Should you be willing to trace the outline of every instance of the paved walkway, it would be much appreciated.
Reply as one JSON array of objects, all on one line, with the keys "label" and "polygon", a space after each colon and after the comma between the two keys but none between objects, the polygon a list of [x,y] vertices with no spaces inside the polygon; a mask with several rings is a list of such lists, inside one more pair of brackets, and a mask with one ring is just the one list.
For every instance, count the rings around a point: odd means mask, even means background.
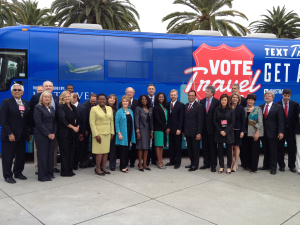
[{"label": "paved walkway", "polygon": [[17,180],[17,184],[6,184],[2,178],[0,182],[0,225],[23,224],[29,225],[42,224],[89,224],[130,225],[137,224],[146,225],[150,224],[157,225],[211,224],[230,225],[275,225],[279,224],[290,225],[300,225],[300,175],[292,173],[288,170],[284,172],[278,172],[275,176],[266,171],[260,171],[255,174],[250,174],[239,167],[237,172],[230,175],[213,173],[208,170],[202,171],[189,172],[183,167],[189,163],[188,159],[184,158],[181,168],[177,170],[169,167],[165,170],[161,170],[152,165],[152,171],[139,172],[136,166],[127,174],[116,171],[109,175],[101,177],[94,174],[93,168],[75,170],[76,176],[69,178],[57,176],[52,182],[38,182],[37,177],[34,173],[34,166],[30,163],[26,164],[24,174],[29,179],[25,181]]}]

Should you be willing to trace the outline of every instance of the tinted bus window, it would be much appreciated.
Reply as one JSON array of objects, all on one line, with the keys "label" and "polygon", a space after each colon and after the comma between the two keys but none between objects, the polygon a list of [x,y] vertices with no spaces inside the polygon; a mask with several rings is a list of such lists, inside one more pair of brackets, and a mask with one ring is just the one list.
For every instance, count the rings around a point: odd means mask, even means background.
[{"label": "tinted bus window", "polygon": [[27,52],[23,50],[0,50],[0,91],[7,91],[10,87],[11,82],[13,79],[20,78],[27,78]]}]

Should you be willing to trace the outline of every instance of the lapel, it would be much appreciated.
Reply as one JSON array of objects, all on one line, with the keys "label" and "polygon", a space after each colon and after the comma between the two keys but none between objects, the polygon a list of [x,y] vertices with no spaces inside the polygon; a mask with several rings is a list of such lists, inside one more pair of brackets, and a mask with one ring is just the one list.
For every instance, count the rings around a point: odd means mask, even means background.
[{"label": "lapel", "polygon": [[[213,107],[216,103],[216,99],[213,97],[211,101],[210,107],[208,111],[208,113],[212,112],[210,111],[213,110],[214,107]],[[205,102],[205,113],[206,111],[206,100]]]},{"label": "lapel", "polygon": [[268,118],[270,114],[274,111],[275,105],[274,107],[274,102],[273,102],[271,107],[268,113],[267,118]]},{"label": "lapel", "polygon": [[[172,112],[177,108],[178,104],[178,100],[177,99],[173,107]],[[172,100],[170,103],[170,114],[171,112],[171,108]]]},{"label": "lapel", "polygon": [[[11,100],[11,105],[13,106],[14,110],[19,112],[18,115],[21,119],[22,118],[21,115],[21,113],[19,111],[19,107],[14,97],[12,97]],[[25,108],[26,111],[26,108],[23,101],[22,101]]]},{"label": "lapel", "polygon": [[98,104],[97,108],[98,106],[98,112],[99,110],[100,114],[103,114],[106,118],[108,116],[107,113],[108,110],[106,106],[105,105],[106,113],[102,110],[100,106]]}]

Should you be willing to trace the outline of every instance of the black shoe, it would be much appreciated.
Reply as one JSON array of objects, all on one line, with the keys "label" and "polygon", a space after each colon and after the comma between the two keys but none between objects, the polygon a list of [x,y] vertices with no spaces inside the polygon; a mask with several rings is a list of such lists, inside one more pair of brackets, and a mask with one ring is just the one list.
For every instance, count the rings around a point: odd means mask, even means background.
[{"label": "black shoe", "polygon": [[251,174],[256,172],[254,170],[250,170],[249,173],[251,173]]},{"label": "black shoe", "polygon": [[78,170],[78,166],[73,166],[73,170]]},{"label": "black shoe", "polygon": [[270,174],[275,175],[276,174],[276,170],[272,169],[270,173]]},{"label": "black shoe", "polygon": [[268,170],[269,168],[262,166],[264,167],[260,167],[257,169],[262,170]]},{"label": "black shoe", "polygon": [[41,180],[43,179],[38,179],[39,181],[44,182],[48,181],[52,181],[52,179],[50,178],[44,178],[46,179]]},{"label": "black shoe", "polygon": [[192,167],[187,171],[191,172],[197,170],[197,168],[196,167]]},{"label": "black shoe", "polygon": [[294,168],[290,168],[290,171],[294,173],[296,173],[296,169]]},{"label": "black shoe", "polygon": [[108,171],[101,170],[105,173],[103,174],[112,174]]},{"label": "black shoe", "polygon": [[111,171],[115,171],[115,168],[111,168]]},{"label": "black shoe", "polygon": [[57,173],[61,172],[60,171],[59,169],[55,168],[54,167],[54,172]]},{"label": "black shoe", "polygon": [[152,170],[148,167],[146,168],[144,167],[145,170],[151,171]]},{"label": "black shoe", "polygon": [[94,173],[100,176],[105,176],[105,173],[104,172],[100,173],[97,172],[96,167],[94,171],[96,172]]},{"label": "black shoe", "polygon": [[175,169],[179,169],[181,167],[179,165],[175,165],[174,168]]},{"label": "black shoe", "polygon": [[208,166],[203,166],[199,168],[199,169],[203,170],[211,167]]},{"label": "black shoe", "polygon": [[21,173],[17,175],[14,175],[14,179],[15,178],[22,180],[27,180],[27,177],[25,176]]},{"label": "black shoe", "polygon": [[285,172],[285,168],[284,167],[280,167],[279,170],[279,171],[284,172]]},{"label": "black shoe", "polygon": [[213,168],[212,167],[211,172],[216,172],[216,170],[217,169]]},{"label": "black shoe", "polygon": [[38,175],[38,172],[35,172],[35,175]]},{"label": "black shoe", "polygon": [[136,166],[134,164],[130,164],[130,168],[134,168]]},{"label": "black shoe", "polygon": [[191,168],[191,165],[187,165],[187,166],[184,167],[186,168]]},{"label": "black shoe", "polygon": [[176,165],[170,162],[169,162],[165,164],[165,166],[169,166]]},{"label": "black shoe", "polygon": [[12,184],[16,183],[16,181],[11,177],[7,178],[6,177],[5,182]]}]

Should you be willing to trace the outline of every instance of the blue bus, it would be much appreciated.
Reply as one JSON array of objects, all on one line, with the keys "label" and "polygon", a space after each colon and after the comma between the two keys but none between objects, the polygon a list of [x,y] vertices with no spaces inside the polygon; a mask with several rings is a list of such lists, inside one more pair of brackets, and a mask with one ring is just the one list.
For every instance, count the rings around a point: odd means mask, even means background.
[{"label": "blue bus", "polygon": [[42,84],[47,79],[54,83],[54,94],[58,95],[65,90],[67,84],[72,84],[79,95],[81,102],[88,100],[91,93],[116,94],[119,100],[125,93],[126,86],[135,88],[135,98],[146,93],[148,83],[153,83],[156,87],[157,92],[163,92],[167,94],[173,89],[178,90],[180,101],[187,103],[187,92],[192,89],[196,90],[198,99],[204,98],[204,90],[207,85],[214,85],[216,89],[215,98],[224,93],[230,93],[231,85],[235,83],[240,83],[240,93],[245,96],[249,93],[255,93],[258,97],[256,105],[263,103],[263,93],[270,90],[275,93],[275,101],[280,101],[283,88],[290,88],[293,94],[291,99],[300,102],[300,41],[287,39],[240,37],[231,37],[167,34],[85,29],[79,28],[65,28],[30,26],[14,26],[0,29],[0,104],[3,99],[11,97],[10,88],[13,83],[17,82],[23,84],[25,89],[23,98],[29,100],[36,92],[36,87]]}]

